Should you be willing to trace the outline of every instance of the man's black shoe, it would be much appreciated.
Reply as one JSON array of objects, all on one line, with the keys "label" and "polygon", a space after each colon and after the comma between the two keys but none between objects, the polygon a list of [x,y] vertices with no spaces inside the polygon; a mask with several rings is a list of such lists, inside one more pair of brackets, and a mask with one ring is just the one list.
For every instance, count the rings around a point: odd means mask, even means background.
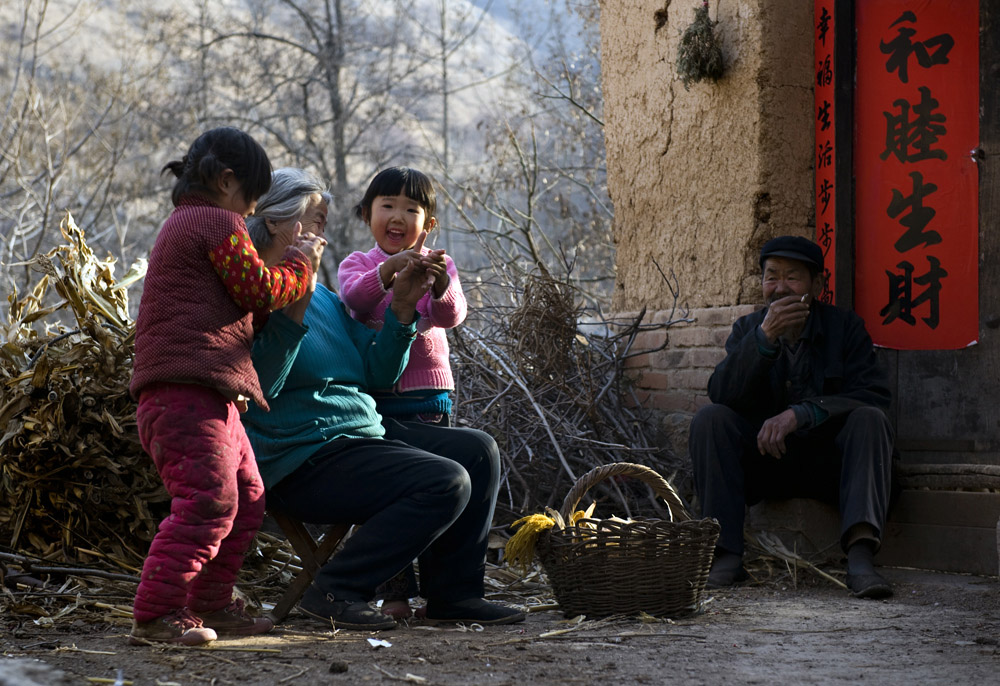
[{"label": "man's black shoe", "polygon": [[741,555],[720,549],[716,549],[712,565],[710,569],[706,586],[708,588],[720,588],[730,586],[736,583],[744,581],[749,577],[743,565]]},{"label": "man's black shoe", "polygon": [[446,603],[429,601],[427,605],[426,616],[428,623],[436,624],[441,623],[477,623],[483,625],[494,625],[509,624],[524,621],[526,616],[524,612],[516,608],[498,603],[493,603],[481,598],[475,598],[466,600]]},{"label": "man's black shoe", "polygon": [[310,586],[306,591],[298,607],[307,615],[326,622],[332,621],[335,628],[351,630],[362,630],[375,631],[396,628],[396,621],[390,617],[371,607],[365,601],[336,601],[331,594],[326,594],[314,586]]},{"label": "man's black shoe", "polygon": [[861,598],[878,599],[889,597],[893,595],[891,584],[879,574],[874,573],[858,574],[856,575],[848,574],[846,580],[849,587],[855,597]]},{"label": "man's black shoe", "polygon": [[747,580],[749,576],[744,567],[741,565],[734,569],[714,569],[710,570],[706,584],[706,588],[715,589],[727,587]]}]

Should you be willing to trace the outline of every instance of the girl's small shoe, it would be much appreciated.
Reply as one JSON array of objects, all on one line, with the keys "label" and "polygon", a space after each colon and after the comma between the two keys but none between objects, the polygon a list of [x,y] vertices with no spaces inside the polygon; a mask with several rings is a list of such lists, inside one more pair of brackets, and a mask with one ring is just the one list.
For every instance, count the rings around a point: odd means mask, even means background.
[{"label": "girl's small shoe", "polygon": [[203,613],[199,615],[204,625],[220,635],[235,636],[244,636],[268,633],[275,625],[271,619],[264,617],[255,617],[250,615],[242,598],[233,598],[231,602],[227,607],[213,612]]},{"label": "girl's small shoe", "polygon": [[409,619],[413,614],[408,601],[399,599],[400,600],[383,600],[381,607],[381,613],[397,620]]},{"label": "girl's small shoe", "polygon": [[200,645],[215,640],[218,634],[212,629],[204,626],[202,620],[193,614],[186,607],[147,622],[133,622],[133,627],[129,639],[130,645],[149,645],[153,643],[169,643],[187,645]]}]

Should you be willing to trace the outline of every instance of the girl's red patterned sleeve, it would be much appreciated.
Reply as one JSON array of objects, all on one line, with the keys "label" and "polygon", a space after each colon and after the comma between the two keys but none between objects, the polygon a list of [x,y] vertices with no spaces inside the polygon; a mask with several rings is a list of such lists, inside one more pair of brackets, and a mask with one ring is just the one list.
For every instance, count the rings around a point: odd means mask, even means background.
[{"label": "girl's red patterned sleeve", "polygon": [[312,273],[310,262],[300,250],[288,250],[280,263],[268,268],[259,256],[246,229],[236,231],[211,251],[209,258],[232,298],[240,307],[256,315],[260,315],[286,306],[302,297],[308,288]]}]

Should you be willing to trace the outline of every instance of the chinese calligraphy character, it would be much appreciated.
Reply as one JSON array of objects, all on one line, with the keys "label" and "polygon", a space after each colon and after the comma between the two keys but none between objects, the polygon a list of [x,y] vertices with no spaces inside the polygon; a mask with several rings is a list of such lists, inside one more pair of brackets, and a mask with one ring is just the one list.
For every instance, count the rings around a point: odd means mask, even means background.
[{"label": "chinese calligraphy character", "polygon": [[911,105],[906,99],[895,100],[893,106],[899,108],[899,116],[893,116],[888,112],[882,112],[886,119],[886,148],[879,156],[884,161],[892,153],[903,163],[919,161],[933,158],[940,159],[947,159],[947,153],[940,149],[932,150],[931,146],[938,142],[939,137],[947,133],[947,129],[942,125],[946,120],[946,115],[933,113],[939,103],[932,96],[929,88],[922,86],[918,88],[922,99],[912,107],[914,118],[910,121]]},{"label": "chinese calligraphy character", "polygon": [[832,196],[833,186],[828,179],[824,179],[819,191],[820,199],[822,203],[822,209],[820,213],[821,215],[825,215]]},{"label": "chinese calligraphy character", "polygon": [[829,86],[833,81],[833,73],[831,63],[831,59],[828,54],[824,59],[819,62],[816,80],[818,86]]},{"label": "chinese calligraphy character", "polygon": [[[913,43],[910,39],[917,33],[914,29],[907,27],[898,27],[897,37],[888,43],[880,41],[880,49],[883,54],[889,55],[886,64],[886,70],[890,73],[896,70],[902,83],[908,83],[908,62],[911,55],[915,55],[919,66],[925,68],[948,63],[948,54],[954,45],[954,40],[951,35],[946,33],[937,35],[925,41]],[[895,26],[901,22],[909,22],[916,23],[917,19],[914,13],[906,10],[891,26]],[[935,48],[932,52],[928,51]]]},{"label": "chinese calligraphy character", "polygon": [[820,122],[820,130],[825,131],[829,129],[831,125],[831,115],[830,111],[831,105],[830,101],[824,100],[823,104],[819,109],[817,115],[817,121]]},{"label": "chinese calligraphy character", "polygon": [[823,273],[823,284],[821,293],[819,297],[819,301],[831,304],[833,303],[833,293],[830,287],[830,282],[832,274],[830,269],[826,268]]},{"label": "chinese calligraphy character", "polygon": [[897,251],[902,253],[921,245],[928,246],[940,243],[942,239],[939,233],[933,230],[925,231],[926,227],[936,214],[936,210],[923,205],[923,198],[937,190],[937,185],[932,183],[924,184],[922,174],[918,172],[911,172],[910,176],[913,183],[913,194],[905,197],[898,189],[892,189],[892,198],[887,209],[887,213],[890,218],[895,218],[909,207],[909,212],[899,220],[900,224],[907,228],[903,235],[897,240],[894,246]]},{"label": "chinese calligraphy character", "polygon": [[[888,304],[879,312],[880,316],[884,316],[883,325],[890,323],[898,318],[912,327],[917,322],[911,311],[927,301],[930,311],[929,316],[921,318],[930,328],[935,329],[939,323],[939,297],[941,289],[941,279],[947,276],[948,272],[942,268],[938,259],[932,256],[927,257],[930,267],[924,275],[913,277],[914,266],[908,261],[899,262],[896,267],[902,270],[902,274],[896,274],[886,269],[889,282]],[[912,287],[914,283],[926,287],[916,298],[912,298]]]},{"label": "chinese calligraphy character", "polygon": [[824,257],[828,255],[832,245],[833,237],[833,228],[829,222],[824,222],[823,226],[820,230],[820,238],[819,243],[823,250]]},{"label": "chinese calligraphy character", "polygon": [[817,157],[817,168],[823,168],[832,165],[832,144],[829,140],[825,142],[820,144],[819,143]]},{"label": "chinese calligraphy character", "polygon": [[[819,238],[818,243],[822,247],[824,257],[829,257],[833,242],[833,228],[829,222],[824,222],[822,227],[819,231]],[[827,267],[824,271],[823,287],[820,297],[820,301],[833,304],[833,293],[830,287],[832,272]]]},{"label": "chinese calligraphy character", "polygon": [[821,16],[818,24],[817,25],[819,41],[825,46],[825,39],[830,27],[831,16],[825,7],[823,7]]}]

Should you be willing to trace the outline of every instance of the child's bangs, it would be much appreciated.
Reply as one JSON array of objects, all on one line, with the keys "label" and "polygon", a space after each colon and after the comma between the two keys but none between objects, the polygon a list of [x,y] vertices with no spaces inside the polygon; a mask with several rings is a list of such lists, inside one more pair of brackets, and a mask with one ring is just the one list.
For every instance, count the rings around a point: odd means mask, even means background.
[{"label": "child's bangs", "polygon": [[427,216],[434,216],[436,209],[436,195],[430,178],[422,172],[407,167],[394,167],[380,172],[373,180],[366,194],[365,203],[369,209],[374,198],[381,196],[394,196],[402,194],[420,204],[425,210]]},{"label": "child's bangs", "polygon": [[405,185],[402,191],[408,198],[417,202],[424,208],[428,216],[433,216],[435,209],[435,195],[434,190],[429,178],[423,174],[412,170],[406,180]]}]

